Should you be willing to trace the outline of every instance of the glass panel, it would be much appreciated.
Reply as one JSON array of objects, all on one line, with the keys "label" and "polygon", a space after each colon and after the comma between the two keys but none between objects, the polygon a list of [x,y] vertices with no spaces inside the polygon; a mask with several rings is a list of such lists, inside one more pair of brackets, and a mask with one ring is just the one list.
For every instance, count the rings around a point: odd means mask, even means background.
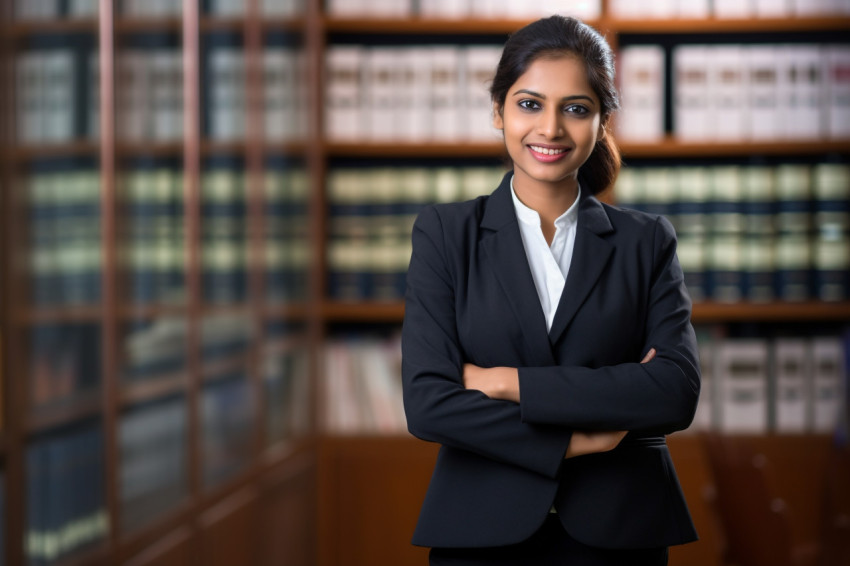
[{"label": "glass panel", "polygon": [[80,322],[81,323],[41,324],[32,326],[29,331],[30,362],[28,383],[30,400],[37,425],[47,426],[69,419],[90,416],[100,411],[99,389],[101,382],[101,337],[100,326],[94,323]]},{"label": "glass panel", "polygon": [[120,185],[120,212],[123,219],[119,226],[124,244],[122,251],[122,263],[126,269],[126,276],[123,282],[127,296],[135,305],[162,304],[186,304],[184,247],[185,243],[185,229],[183,200],[182,171],[178,158],[155,158],[137,157],[126,161]]},{"label": "glass panel", "polygon": [[207,487],[215,485],[237,473],[250,462],[253,452],[253,425],[256,415],[253,388],[247,378],[249,366],[249,347],[253,340],[251,318],[245,313],[224,313],[205,317],[201,324],[201,354],[203,362],[202,372],[205,383],[201,399],[203,480]]},{"label": "glass panel", "polygon": [[95,304],[100,300],[101,290],[100,178],[94,158],[42,158],[31,162],[24,184],[29,239],[29,290],[31,303],[37,307],[76,307]]},{"label": "glass panel", "polygon": [[185,398],[180,396],[159,400],[129,409],[122,417],[119,430],[120,466],[119,488],[120,492],[122,527],[132,529],[149,522],[180,503],[187,495],[187,415]]},{"label": "glass panel", "polygon": [[307,301],[310,245],[309,238],[309,180],[303,166],[299,163],[289,163],[284,158],[268,161],[265,177],[265,247],[266,299],[275,303],[294,303]]},{"label": "glass panel", "polygon": [[28,565],[53,564],[64,557],[107,537],[108,525],[104,494],[104,461],[102,425],[98,421],[77,424],[36,438],[27,446],[26,457],[27,492],[26,497],[26,523],[24,547]]},{"label": "glass panel", "polygon": [[247,467],[251,461],[253,450],[253,422],[255,418],[255,404],[251,386],[244,371],[235,370],[204,386],[202,397],[202,440],[203,479],[205,487],[213,487],[228,479]]},{"label": "glass panel", "polygon": [[263,376],[266,407],[266,435],[267,447],[273,446],[282,442],[306,436],[310,433],[312,418],[312,399],[310,387],[309,356],[306,334],[303,324],[292,325],[282,322],[268,323],[266,330],[267,344],[263,360]]}]

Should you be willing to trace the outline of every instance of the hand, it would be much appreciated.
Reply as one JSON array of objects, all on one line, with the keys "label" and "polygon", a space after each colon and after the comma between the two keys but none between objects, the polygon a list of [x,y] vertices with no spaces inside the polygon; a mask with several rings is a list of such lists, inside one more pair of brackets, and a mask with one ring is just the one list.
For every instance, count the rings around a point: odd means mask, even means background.
[{"label": "hand", "polygon": [[506,400],[519,403],[520,398],[518,373],[516,368],[504,367],[484,368],[468,363],[464,365],[463,379],[464,387],[467,389],[480,391],[492,399]]},{"label": "hand", "polygon": [[564,458],[570,458],[589,454],[605,452],[612,450],[617,447],[624,437],[627,435],[628,431],[583,432],[574,431]]},{"label": "hand", "polygon": [[[605,452],[612,450],[617,447],[629,431],[582,432],[577,431],[572,434],[569,446],[566,453],[565,458],[570,458],[583,455]],[[642,364],[647,363],[655,357],[658,352],[652,347],[640,362]]]},{"label": "hand", "polygon": [[651,348],[647,353],[640,363],[642,364],[647,363],[653,359],[657,353],[658,352],[654,349],[656,348]]}]

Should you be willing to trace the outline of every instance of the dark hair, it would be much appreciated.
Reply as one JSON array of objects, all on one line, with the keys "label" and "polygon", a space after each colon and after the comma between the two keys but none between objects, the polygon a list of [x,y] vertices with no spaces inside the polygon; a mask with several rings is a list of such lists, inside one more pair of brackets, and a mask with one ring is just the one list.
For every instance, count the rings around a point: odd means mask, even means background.
[{"label": "dark hair", "polygon": [[[611,116],[620,106],[614,80],[615,74],[613,53],[607,42],[595,29],[572,17],[556,15],[533,22],[518,30],[509,37],[504,47],[490,91],[492,101],[503,109],[509,89],[537,58],[570,54],[584,61],[589,82],[601,105],[601,123],[607,127]],[[582,188],[593,194],[598,194],[611,186],[618,175],[621,163],[620,154],[608,129],[604,135],[600,137],[591,155],[580,169],[579,176]]]}]

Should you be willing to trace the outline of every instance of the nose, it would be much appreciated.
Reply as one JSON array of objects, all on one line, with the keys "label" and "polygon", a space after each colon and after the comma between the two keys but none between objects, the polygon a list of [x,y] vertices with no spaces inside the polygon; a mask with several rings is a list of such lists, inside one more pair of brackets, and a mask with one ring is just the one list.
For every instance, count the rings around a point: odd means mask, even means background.
[{"label": "nose", "polygon": [[564,129],[561,120],[561,116],[557,108],[545,108],[545,111],[540,113],[540,119],[538,125],[539,132],[548,139],[555,139],[564,136]]}]

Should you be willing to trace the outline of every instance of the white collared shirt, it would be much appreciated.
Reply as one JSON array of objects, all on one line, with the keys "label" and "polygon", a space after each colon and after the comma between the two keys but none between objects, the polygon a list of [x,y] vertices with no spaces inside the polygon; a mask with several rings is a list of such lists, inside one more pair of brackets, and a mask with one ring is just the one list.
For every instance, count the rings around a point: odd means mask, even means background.
[{"label": "white collared shirt", "polygon": [[580,186],[574,203],[561,215],[555,221],[556,230],[551,245],[547,244],[542,231],[540,217],[538,213],[521,202],[515,193],[512,176],[511,181],[511,192],[518,221],[523,244],[537,292],[545,317],[548,331],[551,327],[563,291],[573,254],[578,216],[578,205],[581,193]]}]

